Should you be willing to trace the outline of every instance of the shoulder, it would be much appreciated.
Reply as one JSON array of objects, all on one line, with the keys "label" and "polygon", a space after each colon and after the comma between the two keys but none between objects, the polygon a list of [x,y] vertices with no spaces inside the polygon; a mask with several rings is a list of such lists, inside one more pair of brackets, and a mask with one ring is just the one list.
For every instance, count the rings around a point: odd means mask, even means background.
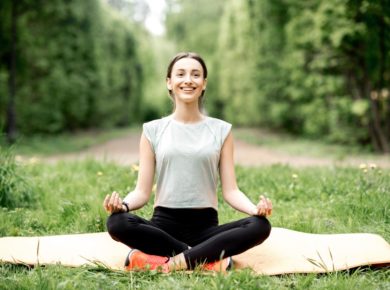
[{"label": "shoulder", "polygon": [[232,124],[223,120],[211,117],[207,117],[207,122],[208,126],[213,133],[216,139],[220,146],[221,148],[224,143],[231,130],[232,126]]},{"label": "shoulder", "polygon": [[207,122],[212,126],[216,128],[229,128],[229,130],[232,126],[232,124],[223,120],[220,119],[207,116]]},{"label": "shoulder", "polygon": [[146,122],[143,124],[143,128],[144,130],[153,131],[157,131],[165,125],[169,120],[170,119],[168,115],[167,117],[163,117],[159,119],[157,119],[150,121]]},{"label": "shoulder", "polygon": [[169,117],[165,117],[147,122],[143,124],[143,133],[152,145],[153,149],[155,149],[158,143],[158,141],[164,130],[169,122],[170,118]]}]

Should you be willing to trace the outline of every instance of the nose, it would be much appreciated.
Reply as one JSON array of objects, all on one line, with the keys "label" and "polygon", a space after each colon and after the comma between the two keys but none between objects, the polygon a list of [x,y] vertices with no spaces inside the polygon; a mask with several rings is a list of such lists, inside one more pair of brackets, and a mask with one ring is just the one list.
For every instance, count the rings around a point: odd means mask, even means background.
[{"label": "nose", "polygon": [[190,74],[186,74],[185,77],[184,82],[187,83],[191,83],[192,81],[191,75]]}]

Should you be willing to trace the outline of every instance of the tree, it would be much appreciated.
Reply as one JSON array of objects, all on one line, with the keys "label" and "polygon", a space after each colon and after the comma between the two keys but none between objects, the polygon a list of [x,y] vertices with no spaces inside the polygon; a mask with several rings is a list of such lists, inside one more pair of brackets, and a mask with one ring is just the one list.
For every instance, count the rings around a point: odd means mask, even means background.
[{"label": "tree", "polygon": [[[14,139],[16,127],[22,134],[45,133],[56,133],[68,130],[76,130],[81,128],[102,127],[127,124],[139,120],[142,116],[138,113],[142,94],[142,65],[139,56],[138,37],[143,37],[142,33],[136,34],[130,22],[97,0],[74,1],[54,0],[44,5],[36,5],[38,1],[2,1],[0,5],[2,20],[0,27],[2,44],[0,48],[0,92],[8,94],[7,101],[0,100],[0,125],[5,120],[9,140]],[[12,17],[13,6],[17,17]],[[4,85],[7,79],[9,86]]]}]

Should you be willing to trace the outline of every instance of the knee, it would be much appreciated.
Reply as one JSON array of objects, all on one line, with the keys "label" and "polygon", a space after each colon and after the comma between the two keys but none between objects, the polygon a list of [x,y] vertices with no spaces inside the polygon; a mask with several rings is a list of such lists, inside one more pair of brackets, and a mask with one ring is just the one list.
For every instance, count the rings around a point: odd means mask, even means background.
[{"label": "knee", "polygon": [[254,227],[256,230],[256,235],[258,239],[258,242],[259,244],[266,240],[269,236],[271,232],[271,225],[269,221],[266,217],[260,216],[254,216],[256,217],[252,217],[254,225]]},{"label": "knee", "polygon": [[108,233],[115,239],[116,236],[118,236],[125,226],[125,225],[127,218],[126,213],[114,213],[110,215],[107,220],[106,225]]}]

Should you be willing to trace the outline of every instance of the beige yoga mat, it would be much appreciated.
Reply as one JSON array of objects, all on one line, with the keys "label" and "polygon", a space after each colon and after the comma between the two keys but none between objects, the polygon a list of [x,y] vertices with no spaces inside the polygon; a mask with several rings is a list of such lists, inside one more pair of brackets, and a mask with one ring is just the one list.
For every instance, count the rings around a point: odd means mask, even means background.
[{"label": "beige yoga mat", "polygon": [[[232,258],[236,269],[249,267],[260,274],[271,275],[291,273],[320,273],[347,269],[367,265],[390,265],[390,246],[380,235],[370,234],[336,234],[328,235],[303,233],[282,228],[273,228],[270,236],[264,243]],[[128,247],[111,239],[107,233],[97,233],[35,237],[6,237],[0,238],[0,260],[6,262],[31,265],[42,264],[59,264],[69,266],[75,266],[99,264],[114,269],[122,269],[126,256],[129,251]]]}]

